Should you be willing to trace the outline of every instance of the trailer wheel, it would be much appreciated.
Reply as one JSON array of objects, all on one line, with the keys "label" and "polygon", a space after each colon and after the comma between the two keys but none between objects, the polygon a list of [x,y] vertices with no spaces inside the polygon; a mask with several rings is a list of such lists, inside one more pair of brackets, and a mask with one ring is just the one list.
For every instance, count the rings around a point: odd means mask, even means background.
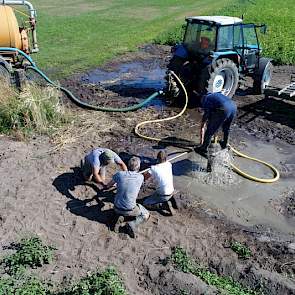
[{"label": "trailer wheel", "polygon": [[261,58],[259,61],[259,66],[254,75],[253,90],[254,94],[263,94],[266,87],[270,84],[272,76],[273,66],[270,59],[265,58]]},{"label": "trailer wheel", "polygon": [[200,81],[200,91],[204,91],[213,93],[216,92],[220,92],[225,95],[229,97],[233,96],[238,86],[239,78],[239,74],[238,69],[235,63],[231,60],[227,58],[222,58],[214,62],[203,70],[201,74]]},{"label": "trailer wheel", "polygon": [[11,77],[10,73],[6,67],[4,67],[6,66],[0,63],[0,77],[1,83],[5,83],[5,84],[9,85],[11,81]]}]

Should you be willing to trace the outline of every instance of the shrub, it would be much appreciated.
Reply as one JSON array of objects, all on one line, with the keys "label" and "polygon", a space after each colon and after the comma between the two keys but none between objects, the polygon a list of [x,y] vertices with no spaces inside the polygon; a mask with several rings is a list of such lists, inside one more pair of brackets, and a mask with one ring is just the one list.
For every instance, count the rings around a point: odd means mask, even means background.
[{"label": "shrub", "polygon": [[128,295],[121,280],[114,268],[110,267],[105,270],[105,271],[101,272],[97,272],[88,276],[84,278],[79,282],[75,285],[66,291],[62,291],[56,295],[116,295]]},{"label": "shrub", "polygon": [[19,243],[14,246],[16,252],[10,255],[5,257],[2,261],[4,265],[5,269],[8,274],[22,274],[28,266],[33,268],[42,266],[43,265],[49,263],[53,260],[53,248],[49,246],[43,244],[39,237],[31,237],[22,239]]},{"label": "shrub", "polygon": [[0,83],[0,133],[12,134],[11,133],[20,130],[25,136],[34,131],[39,133],[46,134],[68,120],[59,97],[59,92],[55,88],[49,87],[42,88],[30,83],[26,85],[22,91],[18,92],[10,86],[4,83]]}]

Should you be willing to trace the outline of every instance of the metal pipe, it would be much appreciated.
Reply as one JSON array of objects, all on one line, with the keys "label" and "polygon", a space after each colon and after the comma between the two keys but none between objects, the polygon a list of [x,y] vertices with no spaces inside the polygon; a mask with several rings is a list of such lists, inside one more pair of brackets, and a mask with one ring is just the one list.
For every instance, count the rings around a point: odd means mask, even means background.
[{"label": "metal pipe", "polygon": [[32,43],[33,47],[31,51],[33,53],[38,52],[39,50],[37,41],[36,30],[36,18],[37,14],[36,11],[33,6],[29,1],[21,0],[0,0],[0,4],[5,5],[20,5],[25,6],[27,7],[29,12],[30,12],[31,32],[32,32]]},{"label": "metal pipe", "polygon": [[32,18],[36,18],[36,11],[31,3],[27,1],[23,0],[0,0],[0,4],[5,5],[18,5],[27,6],[28,9],[30,13],[30,17]]}]

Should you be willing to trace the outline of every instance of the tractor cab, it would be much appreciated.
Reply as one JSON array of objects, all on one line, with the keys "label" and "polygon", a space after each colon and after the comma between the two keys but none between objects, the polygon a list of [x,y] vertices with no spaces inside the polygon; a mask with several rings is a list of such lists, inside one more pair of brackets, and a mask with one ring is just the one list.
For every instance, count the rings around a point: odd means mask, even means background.
[{"label": "tractor cab", "polygon": [[[176,45],[173,51],[173,56],[168,68],[181,75],[187,85],[194,87],[196,91],[201,92],[209,91],[212,92],[220,92],[231,97],[235,92],[238,86],[239,81],[239,77],[244,75],[253,77],[257,92],[263,92],[263,90],[270,81],[271,74],[269,70],[271,68],[269,59],[261,58],[261,49],[258,38],[257,28],[260,28],[261,32],[265,33],[266,29],[266,25],[244,24],[242,19],[236,17],[222,16],[198,16],[186,18],[186,28],[182,44]],[[266,66],[268,68],[267,73],[263,73]],[[184,71],[181,65],[185,64],[186,68]]]}]

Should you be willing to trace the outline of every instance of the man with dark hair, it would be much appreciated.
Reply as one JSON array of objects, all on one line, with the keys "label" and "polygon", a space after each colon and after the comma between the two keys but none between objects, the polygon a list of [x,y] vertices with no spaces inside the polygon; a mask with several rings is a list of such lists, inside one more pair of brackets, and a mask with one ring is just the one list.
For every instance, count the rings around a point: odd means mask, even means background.
[{"label": "man with dark hair", "polygon": [[157,164],[152,166],[145,174],[145,179],[152,177],[155,181],[157,185],[157,188],[154,194],[144,200],[143,205],[149,209],[156,209],[167,210],[172,215],[174,214],[173,205],[176,206],[176,204],[173,196],[174,192],[172,165],[167,159],[166,153],[164,151],[160,151],[157,155]]},{"label": "man with dark hair", "polygon": [[106,148],[98,148],[93,150],[85,156],[84,161],[85,162],[81,161],[81,167],[84,179],[87,181],[91,181],[92,180],[99,184],[104,185],[105,183],[106,166],[112,163],[116,163],[123,171],[127,171],[127,168],[125,164],[117,154],[111,150]]},{"label": "man with dark hair", "polygon": [[204,111],[201,125],[200,134],[200,146],[196,147],[195,151],[203,155],[207,154],[208,146],[210,145],[213,135],[217,132],[220,127],[222,127],[223,133],[223,141],[220,142],[220,144],[223,149],[227,147],[229,137],[229,133],[231,124],[235,116],[237,111],[237,107],[234,101],[229,98],[221,93],[210,93],[201,97],[201,107]]},{"label": "man with dark hair", "polygon": [[137,198],[144,179],[143,175],[139,173],[140,166],[141,160],[137,157],[132,157],[128,163],[128,171],[122,171],[118,172],[114,175],[112,180],[106,185],[106,190],[117,184],[117,190],[114,202],[114,210],[117,216],[116,217],[115,232],[118,232],[120,224],[126,219],[123,217],[133,217],[134,219],[126,224],[126,230],[130,237],[135,238],[136,227],[141,223],[148,220],[149,216],[149,212],[141,205],[136,203]]}]

